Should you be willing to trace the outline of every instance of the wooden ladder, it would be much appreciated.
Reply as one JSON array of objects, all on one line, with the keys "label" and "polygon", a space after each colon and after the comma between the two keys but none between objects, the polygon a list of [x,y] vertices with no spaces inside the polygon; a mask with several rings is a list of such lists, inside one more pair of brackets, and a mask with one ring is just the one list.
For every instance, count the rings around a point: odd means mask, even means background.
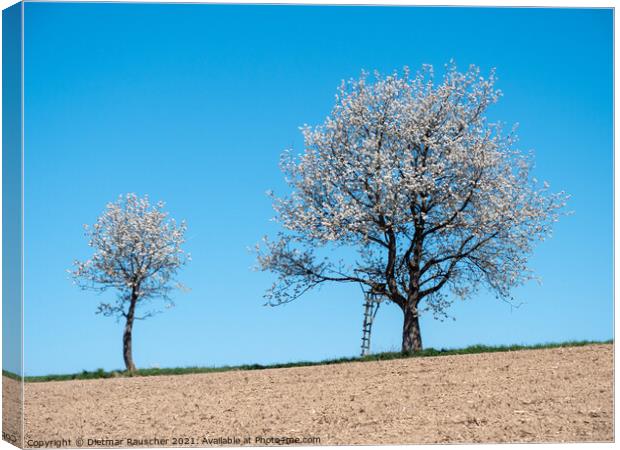
[{"label": "wooden ladder", "polygon": [[367,356],[370,352],[371,338],[372,326],[380,304],[380,296],[376,294],[365,292],[364,314],[361,349],[361,356]]}]

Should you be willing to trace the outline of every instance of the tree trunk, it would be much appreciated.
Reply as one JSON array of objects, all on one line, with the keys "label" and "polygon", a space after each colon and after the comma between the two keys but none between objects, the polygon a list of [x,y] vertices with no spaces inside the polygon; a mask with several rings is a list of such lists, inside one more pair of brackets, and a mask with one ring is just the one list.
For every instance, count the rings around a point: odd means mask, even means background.
[{"label": "tree trunk", "polygon": [[134,372],[136,368],[133,361],[132,352],[132,330],[133,326],[136,302],[138,297],[132,294],[129,309],[126,318],[126,323],[124,331],[123,340],[123,355],[126,368],[127,372]]},{"label": "tree trunk", "polygon": [[404,311],[403,338],[402,336],[402,353],[409,353],[416,352],[422,350],[422,340],[421,336],[418,311],[416,307],[410,306],[405,306]]}]

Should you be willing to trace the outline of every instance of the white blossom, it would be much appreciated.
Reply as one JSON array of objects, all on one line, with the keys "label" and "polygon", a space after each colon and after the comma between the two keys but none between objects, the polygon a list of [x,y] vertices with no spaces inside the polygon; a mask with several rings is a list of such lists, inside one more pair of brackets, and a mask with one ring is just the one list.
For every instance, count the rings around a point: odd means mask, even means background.
[{"label": "white blossom", "polygon": [[[186,226],[184,222],[178,224],[163,211],[164,203],[160,201],[151,207],[148,196],[140,198],[133,194],[128,194],[107,205],[105,211],[92,227],[85,225],[86,234],[89,239],[89,246],[94,249],[93,255],[85,261],[75,261],[74,268],[71,273],[76,284],[82,288],[103,291],[112,288],[116,289],[119,295],[115,303],[101,302],[98,312],[106,315],[127,316],[126,306],[133,296],[139,304],[156,297],[165,299],[167,308],[173,304],[168,294],[174,287],[182,287],[173,280],[179,268],[188,261],[189,257],[182,248]],[[140,319],[153,313],[147,312]]]},{"label": "white blossom", "polygon": [[[542,188],[531,176],[532,157],[517,150],[515,132],[504,133],[501,124],[489,122],[485,115],[489,107],[499,100],[501,92],[495,88],[495,73],[483,78],[474,65],[462,74],[452,62],[447,66],[442,80],[435,80],[432,67],[425,66],[414,76],[406,69],[387,76],[362,74],[361,78],[343,83],[337,93],[335,107],[322,125],[302,127],[305,148],[302,154],[295,156],[289,150],[283,154],[281,166],[291,190],[288,196],[275,197],[274,206],[283,229],[274,241],[267,239],[258,251],[259,268],[277,273],[279,278],[266,295],[270,305],[294,300],[308,290],[324,282],[358,282],[415,315],[428,308],[438,315],[443,314],[450,303],[447,291],[464,298],[472,296],[482,284],[509,300],[511,289],[533,276],[526,263],[535,243],[548,235],[567,197],[564,193],[550,194],[546,183]],[[324,252],[331,247],[347,251]]]}]

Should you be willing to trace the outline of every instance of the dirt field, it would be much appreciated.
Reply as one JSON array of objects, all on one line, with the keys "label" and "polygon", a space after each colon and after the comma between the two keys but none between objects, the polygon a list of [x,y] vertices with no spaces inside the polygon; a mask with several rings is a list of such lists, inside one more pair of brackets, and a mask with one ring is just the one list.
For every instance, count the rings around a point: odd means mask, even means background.
[{"label": "dirt field", "polygon": [[51,439],[70,439],[72,447],[80,437],[83,446],[190,445],[214,446],[223,443],[216,438],[250,438],[252,444],[264,445],[270,442],[256,442],[257,437],[319,438],[321,444],[377,444],[400,443],[613,441],[613,345],[580,347],[344,364],[324,366],[175,376],[33,383],[26,383],[25,415],[26,445],[30,447]]},{"label": "dirt field", "polygon": [[21,442],[22,426],[21,422],[22,412],[22,393],[21,384],[9,378],[3,376],[2,389],[3,387],[2,404],[2,431],[4,440],[16,445]]}]

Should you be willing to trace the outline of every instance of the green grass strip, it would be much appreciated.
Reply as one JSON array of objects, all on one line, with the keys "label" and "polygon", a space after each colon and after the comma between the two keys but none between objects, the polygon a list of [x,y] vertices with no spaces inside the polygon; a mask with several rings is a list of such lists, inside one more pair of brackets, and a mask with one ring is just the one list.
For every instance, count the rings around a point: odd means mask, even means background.
[{"label": "green grass strip", "polygon": [[[600,344],[613,344],[613,339],[605,341],[572,341],[560,343],[549,343],[530,345],[513,345],[497,346],[475,345],[460,349],[438,349],[430,348],[409,354],[398,352],[384,352],[361,357],[346,357],[315,362],[309,361],[269,364],[270,365],[252,364],[234,366],[206,367],[160,368],[140,369],[130,374],[122,370],[114,371],[106,371],[102,369],[71,374],[54,374],[42,376],[24,376],[24,382],[35,382],[99,379],[105,378],[192,374],[258,370],[314,366],[355,362],[380,361],[409,358],[488,353],[568,347],[575,347]],[[20,376],[4,370],[3,375],[17,380],[21,380]]]}]

